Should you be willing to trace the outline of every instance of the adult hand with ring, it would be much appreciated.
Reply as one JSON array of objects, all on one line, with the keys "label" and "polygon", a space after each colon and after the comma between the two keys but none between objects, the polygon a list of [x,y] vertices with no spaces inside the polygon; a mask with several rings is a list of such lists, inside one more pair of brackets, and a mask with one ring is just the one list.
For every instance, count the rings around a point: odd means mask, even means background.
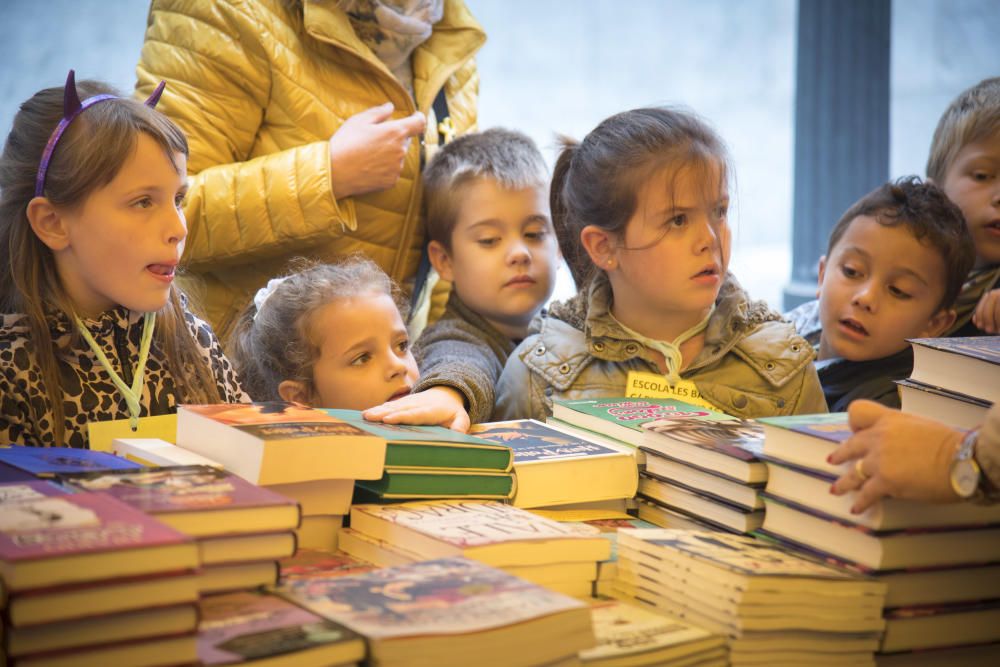
[{"label": "adult hand with ring", "polygon": [[859,458],[855,460],[854,469],[857,475],[860,478],[862,486],[870,477],[864,472],[863,465],[864,458]]},{"label": "adult hand with ring", "polygon": [[933,502],[952,502],[958,499],[949,482],[949,470],[962,436],[962,432],[940,423],[912,414],[902,413],[871,401],[858,400],[848,407],[848,420],[853,434],[829,456],[828,462],[835,465],[854,461],[853,465],[834,482],[830,492],[838,496],[857,490],[851,512],[857,514],[862,513],[883,497],[926,500]]}]

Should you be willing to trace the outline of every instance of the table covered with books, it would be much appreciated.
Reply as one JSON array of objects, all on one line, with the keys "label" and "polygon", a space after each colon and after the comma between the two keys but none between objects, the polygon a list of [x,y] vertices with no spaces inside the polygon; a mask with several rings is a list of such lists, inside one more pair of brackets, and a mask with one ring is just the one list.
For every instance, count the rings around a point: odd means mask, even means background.
[{"label": "table covered with books", "polygon": [[1000,507],[883,501],[859,516],[850,513],[850,499],[827,493],[839,470],[825,458],[849,433],[844,414],[765,418],[750,422],[668,399],[610,398],[558,402],[548,423],[526,420],[478,425],[468,436],[441,428],[371,424],[350,411],[317,410],[281,403],[181,407],[162,438],[115,437],[88,450],[0,447],[0,577],[2,581],[4,661],[13,665],[161,665],[184,664],[488,666],[581,665],[893,665],[998,664],[1000,645]]}]

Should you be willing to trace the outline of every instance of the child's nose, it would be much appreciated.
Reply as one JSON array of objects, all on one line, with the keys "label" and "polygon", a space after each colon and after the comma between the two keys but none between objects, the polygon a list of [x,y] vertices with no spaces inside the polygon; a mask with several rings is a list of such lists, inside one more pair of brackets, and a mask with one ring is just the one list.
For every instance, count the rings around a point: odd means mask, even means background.
[{"label": "child's nose", "polygon": [[720,237],[719,231],[713,223],[709,216],[706,216],[697,223],[698,235],[697,234],[696,248],[699,253],[713,249],[718,245]]},{"label": "child's nose", "polygon": [[393,379],[401,375],[405,374],[407,368],[405,356],[399,354],[394,350],[390,350],[387,366],[387,374],[390,379]]},{"label": "child's nose", "polygon": [[874,311],[877,306],[877,290],[875,285],[869,281],[860,285],[854,296],[853,303],[858,306],[870,311]]},{"label": "child's nose", "polygon": [[174,208],[165,214],[167,218],[165,222],[167,242],[171,244],[180,244],[187,236],[186,219],[182,210],[178,208]]},{"label": "child's nose", "polygon": [[526,243],[523,240],[519,239],[512,243],[508,250],[507,257],[509,263],[514,264],[527,263],[530,259],[531,255]]}]

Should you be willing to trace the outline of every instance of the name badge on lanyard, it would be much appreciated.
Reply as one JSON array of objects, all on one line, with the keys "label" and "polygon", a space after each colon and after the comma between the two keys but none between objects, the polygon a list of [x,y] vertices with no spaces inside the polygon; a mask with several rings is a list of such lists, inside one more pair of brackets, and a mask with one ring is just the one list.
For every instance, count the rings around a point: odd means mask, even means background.
[{"label": "name badge on lanyard", "polygon": [[640,371],[630,371],[627,376],[625,391],[625,396],[632,398],[659,398],[672,399],[718,411],[718,408],[703,398],[697,388],[694,382],[689,380],[680,380],[672,387],[663,375]]}]

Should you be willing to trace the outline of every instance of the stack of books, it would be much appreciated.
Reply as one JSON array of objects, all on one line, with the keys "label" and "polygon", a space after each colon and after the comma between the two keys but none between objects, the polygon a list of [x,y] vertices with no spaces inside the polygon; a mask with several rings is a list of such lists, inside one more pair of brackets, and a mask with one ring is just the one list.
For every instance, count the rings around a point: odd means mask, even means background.
[{"label": "stack of books", "polygon": [[611,546],[611,553],[608,559],[598,563],[598,573],[594,588],[594,596],[612,597],[614,593],[614,585],[618,577],[618,547],[618,532],[621,528],[644,529],[658,528],[657,525],[646,521],[640,518],[617,518],[615,519],[595,519],[581,521],[585,525],[595,527],[600,531],[600,535],[609,541]]},{"label": "stack of books", "polygon": [[972,429],[982,424],[989,407],[1000,399],[1000,336],[985,337],[916,339],[911,340],[914,357],[913,370],[909,379],[897,382],[900,388],[901,407],[904,412],[912,412],[959,428]]},{"label": "stack of books", "polygon": [[365,421],[358,411],[328,409],[327,413],[387,441],[384,473],[378,480],[358,480],[354,502],[388,502],[418,499],[465,498],[506,500],[514,496],[515,484],[512,472],[513,457],[508,447],[438,426],[420,426],[387,424]]},{"label": "stack of books", "polygon": [[727,652],[724,637],[650,609],[625,602],[606,598],[593,601],[591,605],[592,622],[598,645],[580,652],[580,659],[584,667],[668,667],[672,665],[697,665],[701,667],[728,667]]},{"label": "stack of books", "polygon": [[250,588],[260,585],[275,584],[278,578],[278,559],[292,555],[296,547],[294,531],[299,522],[299,507],[293,500],[254,485],[223,469],[209,466],[177,466],[115,472],[93,472],[58,475],[57,479],[67,486],[85,491],[103,492],[183,533],[196,539],[200,563],[199,588],[201,594]]},{"label": "stack of books", "polygon": [[725,533],[661,529],[651,530],[622,529],[619,536],[619,592],[628,598],[654,606],[683,620],[727,637],[731,665],[801,665],[806,664],[847,665],[870,664],[886,621],[881,617],[886,585],[806,558],[778,546],[752,537]]},{"label": "stack of books", "polygon": [[590,597],[597,574],[597,564],[610,558],[611,546],[597,528],[576,523],[557,522],[496,501],[441,500],[390,505],[354,505],[351,512],[351,528],[342,534],[341,549],[355,557],[385,567],[434,558],[462,555],[505,570],[512,574],[563,593],[577,597]]},{"label": "stack of books", "polygon": [[199,664],[207,666],[240,664],[285,665],[300,667],[333,667],[358,664],[365,656],[365,643],[361,637],[338,623],[321,617],[271,593],[259,591],[247,591],[205,597],[199,601],[200,617],[198,627],[197,648]]},{"label": "stack of books", "polygon": [[377,480],[382,477],[386,453],[386,440],[319,410],[282,402],[182,406],[178,409],[177,428],[177,445],[214,461],[248,481],[297,501],[302,510],[302,522],[295,532],[300,546],[324,549],[336,548],[337,535],[352,501],[355,480]]},{"label": "stack of books", "polygon": [[198,550],[191,538],[104,493],[83,492],[72,494],[49,482],[33,481],[0,485],[0,594],[3,604],[3,659],[10,665],[138,665],[186,664],[196,660],[197,589]]},{"label": "stack of books", "polygon": [[738,533],[748,533],[759,528],[763,520],[763,500],[759,493],[768,477],[765,463],[759,459],[763,445],[763,431],[757,424],[703,408],[678,404],[671,416],[642,424],[643,438],[641,449],[646,453],[646,467],[640,482],[639,493],[641,498],[658,505],[668,512],[683,515],[700,523]]},{"label": "stack of books", "polygon": [[509,447],[513,452],[513,466],[516,479],[516,492],[512,500],[515,507],[536,508],[608,501],[622,501],[635,497],[638,480],[634,450],[626,446],[596,443],[563,430],[552,424],[546,424],[533,420],[515,420],[475,425],[470,432],[475,436]]},{"label": "stack of books", "polygon": [[577,654],[595,644],[588,605],[541,587],[503,571],[466,558],[442,558],[350,576],[291,583],[291,600],[322,616],[348,627],[367,639],[370,664],[386,667],[520,667],[579,664]]},{"label": "stack of books", "polygon": [[969,504],[934,504],[885,498],[860,515],[852,514],[853,494],[837,497],[829,493],[830,484],[849,468],[826,463],[826,456],[851,433],[843,413],[831,415],[764,418],[766,454],[770,471],[765,493],[766,511],[762,532],[802,551],[870,575],[888,585],[885,614],[886,630],[880,649],[884,653],[1000,641],[1000,507]]}]

